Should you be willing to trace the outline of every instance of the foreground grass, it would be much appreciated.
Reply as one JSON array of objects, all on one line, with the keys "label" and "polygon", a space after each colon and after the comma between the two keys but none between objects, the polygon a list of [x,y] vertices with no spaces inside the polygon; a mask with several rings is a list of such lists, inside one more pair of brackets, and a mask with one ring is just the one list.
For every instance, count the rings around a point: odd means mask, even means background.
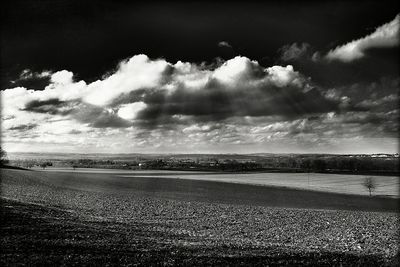
[{"label": "foreground grass", "polygon": [[24,264],[33,265],[101,265],[110,264],[127,265],[131,264],[190,265],[253,264],[300,265],[392,265],[398,252],[398,217],[396,213],[386,212],[367,212],[343,210],[325,210],[266,207],[255,205],[243,205],[215,202],[193,201],[169,198],[162,194],[151,194],[142,190],[130,190],[118,194],[113,190],[88,190],[91,188],[72,189],[64,187],[61,183],[49,183],[46,177],[34,172],[2,172],[2,207],[1,211],[2,239],[1,264],[6,265]]}]

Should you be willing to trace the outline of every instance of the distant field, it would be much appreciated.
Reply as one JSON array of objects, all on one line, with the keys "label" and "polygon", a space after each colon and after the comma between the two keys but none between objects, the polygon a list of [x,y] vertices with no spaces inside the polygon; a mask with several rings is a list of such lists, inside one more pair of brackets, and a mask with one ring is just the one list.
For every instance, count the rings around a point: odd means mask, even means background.
[{"label": "distant field", "polygon": [[[140,176],[124,177],[126,172],[89,172],[81,170],[67,172],[7,170],[1,171],[1,215],[2,229],[0,263],[4,265],[15,265],[22,263],[27,265],[106,264],[126,265],[130,264],[159,265],[233,265],[243,264],[266,265],[313,265],[318,264],[364,266],[389,264],[395,266],[395,256],[398,252],[398,199],[383,197],[375,197],[243,184],[183,179],[172,179],[176,174],[164,175],[160,178]],[[161,175],[158,171],[145,173],[152,176]],[[179,176],[192,175],[186,172]]]},{"label": "distant field", "polygon": [[[361,175],[310,173],[229,173],[198,172],[182,171],[148,170],[135,171],[129,170],[95,169],[77,169],[73,172],[92,173],[103,173],[116,176],[127,177],[135,177],[139,176],[148,177],[178,178],[195,180],[214,181],[234,183],[248,184],[272,186],[279,186],[302,189],[341,193],[364,195],[370,194],[362,184],[366,176]],[[372,194],[380,196],[400,197],[400,178],[395,176],[374,176],[368,175],[368,177],[372,177],[376,183],[377,187]],[[45,171],[68,172],[72,172],[70,168],[50,168]]]},{"label": "distant field", "polygon": [[[141,171],[137,172],[122,170],[82,169],[73,170],[57,169],[44,171],[32,171],[8,170],[17,180],[19,174],[29,178],[28,182],[54,187],[60,190],[65,189],[114,194],[142,194],[173,199],[228,203],[300,208],[366,210],[371,211],[396,211],[398,202],[396,199],[387,198],[380,196],[369,197],[360,195],[343,194],[311,190],[305,190],[301,188],[291,188],[288,183],[286,187],[270,186],[266,183],[261,186],[247,184],[249,179],[242,180],[247,174],[226,174],[205,173],[201,174],[190,172],[168,171]],[[266,173],[256,174],[252,181],[258,182],[269,181],[265,178],[257,180],[258,176],[270,175],[284,179],[285,174],[278,175]],[[7,193],[7,186],[3,182],[3,192]],[[247,173],[249,178],[253,175]],[[233,182],[227,182],[229,178]]]}]

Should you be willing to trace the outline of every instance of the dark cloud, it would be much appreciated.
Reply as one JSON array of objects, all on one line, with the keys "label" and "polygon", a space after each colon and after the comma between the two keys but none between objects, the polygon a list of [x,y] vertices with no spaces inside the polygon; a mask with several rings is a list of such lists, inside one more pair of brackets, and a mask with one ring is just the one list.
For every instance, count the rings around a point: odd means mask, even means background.
[{"label": "dark cloud", "polygon": [[387,117],[383,114],[375,114],[367,113],[363,112],[365,113],[359,113],[347,114],[347,115],[343,120],[342,122],[345,123],[349,123],[366,124],[370,124],[377,125],[382,124],[385,119],[385,116],[387,120]]},{"label": "dark cloud", "polygon": [[305,57],[309,57],[311,56],[310,51],[310,44],[306,43],[294,43],[290,45],[286,45],[279,49],[278,51],[280,54],[280,58],[284,61],[291,61],[299,59]]},{"label": "dark cloud", "polygon": [[398,103],[399,99],[398,95],[400,83],[400,78],[385,78],[372,82],[359,82],[345,86],[336,87],[333,90],[337,98],[341,98],[345,97],[352,102],[352,106],[353,110],[377,112],[388,111],[392,110],[398,107]]},{"label": "dark cloud", "polygon": [[39,125],[37,124],[30,123],[28,124],[23,124],[15,126],[8,128],[8,130],[17,131],[27,131],[37,127]]},{"label": "dark cloud", "polygon": [[262,87],[253,88],[249,87],[242,87],[238,90],[233,90],[225,87],[221,84],[215,83],[207,88],[202,90],[192,91],[182,88],[172,93],[165,91],[148,91],[140,93],[141,97],[136,100],[145,102],[148,106],[139,113],[137,118],[148,123],[159,124],[162,117],[162,122],[170,122],[176,120],[167,120],[167,116],[171,117],[177,115],[190,116],[193,121],[219,121],[230,117],[241,116],[272,116],[277,115],[289,119],[297,118],[309,114],[316,114],[339,110],[339,102],[325,98],[318,89],[315,88],[303,93],[299,88],[291,87],[280,88],[266,85]]},{"label": "dark cloud", "polygon": [[[359,82],[373,82],[378,80],[385,76],[388,77],[394,78],[398,77],[399,69],[397,58],[399,57],[399,53],[398,49],[386,49],[387,53],[383,53],[381,48],[380,53],[371,53],[369,56],[354,62],[344,63],[339,61],[327,62],[323,60],[319,60],[316,53],[312,54],[312,56],[303,56],[284,61],[291,64],[302,73],[307,76],[312,77],[313,81],[324,87],[342,86],[352,84]],[[278,63],[283,60],[277,60]]]},{"label": "dark cloud", "polygon": [[119,116],[101,107],[82,102],[78,100],[62,101],[58,99],[50,99],[45,101],[35,100],[28,102],[23,110],[32,112],[37,113],[43,113],[53,115],[60,115],[64,116],[69,115],[74,119],[80,122],[89,124],[89,126],[96,128],[125,128],[131,126],[132,123],[119,117]]},{"label": "dark cloud", "polygon": [[69,134],[73,134],[74,135],[82,133],[82,131],[73,129],[73,130],[70,131]]},{"label": "dark cloud", "polygon": [[347,113],[340,121],[342,127],[347,128],[349,132],[356,132],[359,136],[374,137],[387,137],[398,138],[398,122],[400,118],[398,110],[395,110],[390,112],[385,113],[357,112]]},{"label": "dark cloud", "polygon": [[370,32],[363,37],[352,38],[346,41],[345,44],[327,49],[329,46],[319,49],[307,43],[295,43],[285,45],[278,50],[279,54],[278,64],[284,62],[292,64],[301,72],[307,76],[311,76],[315,82],[323,86],[338,86],[356,83],[357,82],[370,82],[379,80],[384,76],[394,78],[398,77],[399,69],[398,59],[400,55],[399,50],[400,41],[399,36],[399,25],[400,15],[396,15],[395,19],[382,25],[375,25],[376,29],[373,33]]},{"label": "dark cloud", "polygon": [[115,115],[106,114],[102,114],[92,123],[90,123],[90,126],[96,128],[124,128],[132,126],[132,123],[121,118]]},{"label": "dark cloud", "polygon": [[[203,122],[218,121],[237,116],[279,116],[292,119],[306,115],[318,114],[333,111],[338,111],[341,103],[339,99],[330,99],[324,96],[323,92],[320,88],[314,87],[308,79],[297,72],[290,66],[285,67],[277,66],[265,69],[256,62],[243,57],[237,57],[219,65],[217,69],[201,68],[194,64],[189,64],[184,68],[191,68],[191,72],[182,74],[182,68],[170,66],[167,72],[163,72],[160,85],[152,88],[141,88],[115,96],[108,106],[116,111],[123,105],[138,102],[144,103],[145,107],[137,113],[136,126],[149,125],[156,127],[161,124],[180,123],[176,116],[183,116],[191,122]],[[200,80],[201,75],[207,75],[206,83],[199,83],[198,88],[190,88],[187,83],[193,76]],[[165,88],[166,84],[173,84],[173,89]],[[201,71],[207,71],[207,74],[202,74]]]},{"label": "dark cloud", "polygon": [[53,99],[45,100],[33,100],[27,103],[23,109],[22,110],[30,112],[40,113],[44,113],[52,115],[66,115],[72,112],[76,103],[75,101],[68,102],[64,101],[61,101],[57,98],[51,98]]},{"label": "dark cloud", "polygon": [[135,90],[128,93],[123,93],[118,96],[111,102],[110,106],[112,107],[116,107],[122,104],[127,104],[142,101],[143,101],[145,97],[148,102],[156,101],[158,97],[159,98],[164,98],[164,94],[161,92],[156,88],[142,88]]},{"label": "dark cloud", "polygon": [[17,79],[10,81],[13,87],[24,87],[35,90],[40,90],[49,84],[51,77],[51,72],[49,71],[37,72],[33,72],[28,69],[24,69],[21,73]]},{"label": "dark cloud", "polygon": [[125,128],[133,125],[132,123],[119,117],[118,115],[101,107],[85,103],[80,103],[77,108],[76,107],[72,113],[72,117],[78,121],[84,123],[88,123],[90,127],[99,128]]},{"label": "dark cloud", "polygon": [[9,115],[11,116],[5,116],[3,117],[2,115],[1,119],[4,121],[13,119],[16,117],[13,115]]}]

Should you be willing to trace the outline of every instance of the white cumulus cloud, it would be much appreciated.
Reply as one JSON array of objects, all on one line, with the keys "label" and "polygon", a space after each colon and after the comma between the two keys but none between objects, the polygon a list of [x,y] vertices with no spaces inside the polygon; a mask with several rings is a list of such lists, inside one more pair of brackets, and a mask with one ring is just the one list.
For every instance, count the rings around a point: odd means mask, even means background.
[{"label": "white cumulus cloud", "polygon": [[400,41],[399,37],[399,33],[400,13],[392,21],[383,25],[379,27],[371,34],[365,37],[350,42],[344,45],[336,47],[335,49],[329,51],[325,57],[329,60],[338,60],[344,62],[350,62],[359,59],[364,58],[366,49],[375,48],[383,48],[399,46]]},{"label": "white cumulus cloud", "polygon": [[[193,144],[197,142],[245,142],[247,134],[237,131],[237,120],[241,120],[250,125],[252,120],[273,121],[277,118],[289,119],[296,118],[305,114],[323,113],[335,110],[335,100],[329,100],[317,90],[305,90],[309,84],[309,80],[291,66],[273,66],[264,68],[256,61],[243,56],[237,56],[217,66],[184,62],[170,63],[163,59],[150,59],[145,55],[137,55],[120,63],[113,72],[91,83],[76,79],[73,72],[66,70],[51,72],[49,84],[41,90],[19,87],[7,89],[1,92],[3,133],[4,140],[15,144],[24,140],[46,143],[56,142],[58,136],[65,140],[96,145],[109,136],[111,142],[115,142],[113,136],[117,137],[123,142],[135,140],[135,144],[146,142],[150,144],[164,143],[167,131],[171,136],[172,143]],[[254,136],[257,140],[264,136]],[[247,126],[241,129],[249,131]],[[158,131],[159,137],[153,136]],[[234,121],[229,125],[228,120]]]},{"label": "white cumulus cloud", "polygon": [[117,113],[119,117],[120,117],[127,120],[131,120],[136,118],[138,112],[144,109],[147,105],[143,102],[135,102],[133,103],[121,105]]}]

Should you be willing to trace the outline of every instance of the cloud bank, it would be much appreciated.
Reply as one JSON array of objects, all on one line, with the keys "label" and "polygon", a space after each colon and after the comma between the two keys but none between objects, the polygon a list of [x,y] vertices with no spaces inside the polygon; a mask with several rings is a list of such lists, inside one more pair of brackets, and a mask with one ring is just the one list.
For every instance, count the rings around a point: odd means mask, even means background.
[{"label": "cloud bank", "polygon": [[[97,151],[112,146],[116,151],[136,149],[142,149],[146,152],[155,148],[171,151],[176,147],[201,147],[212,150],[220,145],[250,147],[256,144],[273,145],[279,143],[287,144],[289,139],[293,146],[303,143],[306,148],[310,143],[322,144],[331,139],[385,136],[393,137],[396,131],[391,124],[397,125],[398,109],[393,104],[399,99],[392,93],[373,94],[377,87],[396,88],[399,83],[377,84],[363,98],[343,88],[321,88],[313,83],[312,79],[295,70],[292,65],[263,67],[256,61],[240,56],[212,65],[183,62],[170,63],[163,59],[151,59],[144,55],[136,55],[120,63],[115,70],[97,81],[89,83],[76,79],[72,72],[65,70],[49,73],[49,83],[41,90],[34,90],[24,87],[9,88],[1,92],[3,137],[6,141],[15,145],[33,143],[74,147],[86,147]],[[379,109],[379,103],[386,103],[388,109]],[[357,93],[362,85],[353,85]]]},{"label": "cloud bank", "polygon": [[50,84],[40,91],[36,91],[21,87],[5,90],[2,94],[5,104],[4,114],[22,116],[26,113],[34,113],[67,116],[83,123],[105,127],[121,127],[153,125],[172,122],[177,116],[190,116],[193,121],[213,121],[236,116],[269,116],[274,115],[291,118],[309,114],[332,111],[338,108],[339,103],[324,97],[318,89],[314,88],[309,80],[293,69],[292,65],[263,68],[257,62],[244,57],[235,57],[212,70],[195,64],[179,62],[172,64],[162,59],[152,60],[144,55],[139,55],[122,62],[114,73],[103,79],[88,84],[84,81],[74,81],[73,73],[65,70],[56,72],[51,75]]}]

